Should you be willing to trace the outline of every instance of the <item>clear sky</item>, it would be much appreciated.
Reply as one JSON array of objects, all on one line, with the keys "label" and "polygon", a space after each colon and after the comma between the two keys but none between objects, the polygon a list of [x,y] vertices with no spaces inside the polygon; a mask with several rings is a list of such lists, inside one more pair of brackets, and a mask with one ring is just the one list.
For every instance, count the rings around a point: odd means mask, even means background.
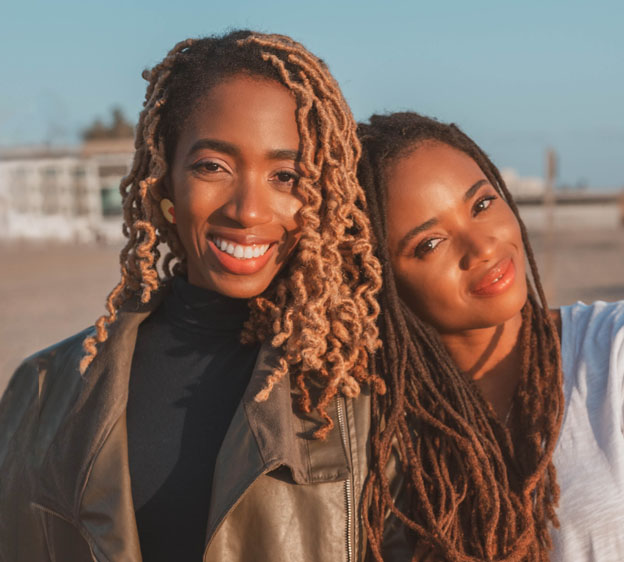
[{"label": "clear sky", "polygon": [[68,144],[77,142],[80,131],[97,117],[108,120],[111,108],[118,104],[131,119],[136,121],[146,87],[140,71],[158,62],[172,45],[183,38],[213,34],[240,27],[291,35],[325,60],[337,78],[358,120],[365,120],[371,113],[411,109],[456,123],[477,140],[500,168],[513,167],[522,175],[543,175],[545,148],[553,146],[559,154],[559,183],[612,187],[624,186],[624,2],[620,0],[448,0],[374,1],[310,0],[306,2],[267,0],[181,0],[177,8],[172,1],[112,0],[3,0],[0,21],[0,146],[48,142]]}]

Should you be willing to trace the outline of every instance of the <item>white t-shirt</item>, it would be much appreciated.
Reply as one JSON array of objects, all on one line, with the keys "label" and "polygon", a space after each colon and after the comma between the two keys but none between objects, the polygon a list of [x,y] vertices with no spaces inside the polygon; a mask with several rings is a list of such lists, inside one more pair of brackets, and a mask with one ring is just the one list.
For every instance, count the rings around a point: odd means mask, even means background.
[{"label": "white t-shirt", "polygon": [[561,526],[552,532],[554,546],[552,560],[570,562],[580,561],[617,562],[624,560],[624,300],[616,303],[597,302],[592,305],[578,304],[561,308],[562,326],[561,350],[563,363],[565,407],[562,428],[554,454],[554,458],[561,495],[557,512]]}]

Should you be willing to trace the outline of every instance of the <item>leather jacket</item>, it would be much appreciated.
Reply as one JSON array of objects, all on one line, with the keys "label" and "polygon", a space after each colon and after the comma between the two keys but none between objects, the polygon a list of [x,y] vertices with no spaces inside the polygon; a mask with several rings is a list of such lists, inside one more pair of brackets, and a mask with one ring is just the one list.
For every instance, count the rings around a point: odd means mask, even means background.
[{"label": "leather jacket", "polygon": [[[87,330],[28,358],[16,371],[0,404],[0,561],[139,562],[141,558],[129,477],[126,419],[125,414],[131,363],[139,324],[159,302],[154,298],[146,307],[123,310],[84,376],[79,375],[78,364],[83,353],[81,345]],[[248,387],[236,411],[217,457],[203,562],[284,561],[357,561],[365,558],[365,543],[360,520],[360,497],[368,466],[367,445],[370,421],[370,398],[364,390],[357,399],[337,398],[328,410],[336,425],[325,441],[314,440],[309,434],[318,426],[315,418],[301,414],[292,405],[290,382],[286,376],[276,385],[267,401],[260,404],[253,399],[270,369],[276,352],[265,345],[261,350]],[[392,560],[409,559],[398,553]]]}]

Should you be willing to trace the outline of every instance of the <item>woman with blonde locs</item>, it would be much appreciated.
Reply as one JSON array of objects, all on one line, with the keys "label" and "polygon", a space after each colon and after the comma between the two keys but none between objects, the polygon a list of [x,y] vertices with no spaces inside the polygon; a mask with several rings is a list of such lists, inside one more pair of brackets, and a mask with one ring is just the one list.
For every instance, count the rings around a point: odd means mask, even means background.
[{"label": "woman with blonde locs", "polygon": [[[384,373],[388,392],[372,395],[371,468],[363,495],[363,515],[374,560],[384,560],[387,534],[403,528],[405,559],[464,561],[610,561],[624,558],[624,339],[624,302],[568,305],[549,311],[525,228],[502,177],[485,153],[459,128],[411,112],[374,116],[357,130],[364,148],[358,174],[366,196],[384,279],[380,300],[380,335],[384,344],[378,356],[378,370]],[[525,260],[529,263],[532,282],[525,274]]]},{"label": "woman with blonde locs", "polygon": [[380,267],[372,252],[363,194],[355,176],[360,147],[350,110],[323,62],[288,37],[237,30],[227,35],[180,42],[145,77],[149,84],[136,132],[136,152],[131,171],[121,184],[126,244],[120,254],[121,278],[106,300],[107,313],[90,329],[26,359],[12,379],[0,405],[0,507],[0,541],[0,560],[90,560],[319,561],[360,559],[366,547],[356,514],[367,469],[367,439],[370,422],[370,395],[385,392],[384,383],[369,370],[369,359],[378,346],[376,294],[381,286]]}]

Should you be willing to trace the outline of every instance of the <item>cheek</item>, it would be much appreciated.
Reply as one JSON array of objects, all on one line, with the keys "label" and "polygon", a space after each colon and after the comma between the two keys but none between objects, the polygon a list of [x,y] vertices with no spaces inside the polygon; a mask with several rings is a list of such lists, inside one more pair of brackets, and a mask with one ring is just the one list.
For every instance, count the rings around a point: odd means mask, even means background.
[{"label": "cheek", "polygon": [[182,220],[190,227],[205,224],[209,221],[211,216],[221,203],[211,194],[211,190],[205,188],[195,187],[192,183],[180,187],[176,192],[175,206],[176,210],[176,217]]},{"label": "cheek", "polygon": [[457,271],[436,266],[431,263],[419,263],[417,267],[404,268],[400,269],[395,265],[395,277],[397,284],[397,289],[400,297],[416,315],[435,327],[447,322],[446,315],[455,315],[461,304],[461,289]]},{"label": "cheek", "polygon": [[288,194],[276,198],[273,206],[275,215],[280,223],[287,232],[300,231],[301,221],[300,211],[302,207],[302,203],[294,194]]},{"label": "cheek", "polygon": [[498,227],[502,232],[506,232],[507,239],[523,248],[522,236],[520,226],[518,220],[509,206],[505,205],[504,212],[500,218]]},{"label": "cheek", "polygon": [[278,256],[278,262],[284,262],[292,255],[296,248],[301,237],[301,226],[302,218],[299,212],[302,206],[301,202],[292,195],[288,200],[283,202],[279,209],[279,214],[276,213],[276,218],[283,231],[283,236]]}]

